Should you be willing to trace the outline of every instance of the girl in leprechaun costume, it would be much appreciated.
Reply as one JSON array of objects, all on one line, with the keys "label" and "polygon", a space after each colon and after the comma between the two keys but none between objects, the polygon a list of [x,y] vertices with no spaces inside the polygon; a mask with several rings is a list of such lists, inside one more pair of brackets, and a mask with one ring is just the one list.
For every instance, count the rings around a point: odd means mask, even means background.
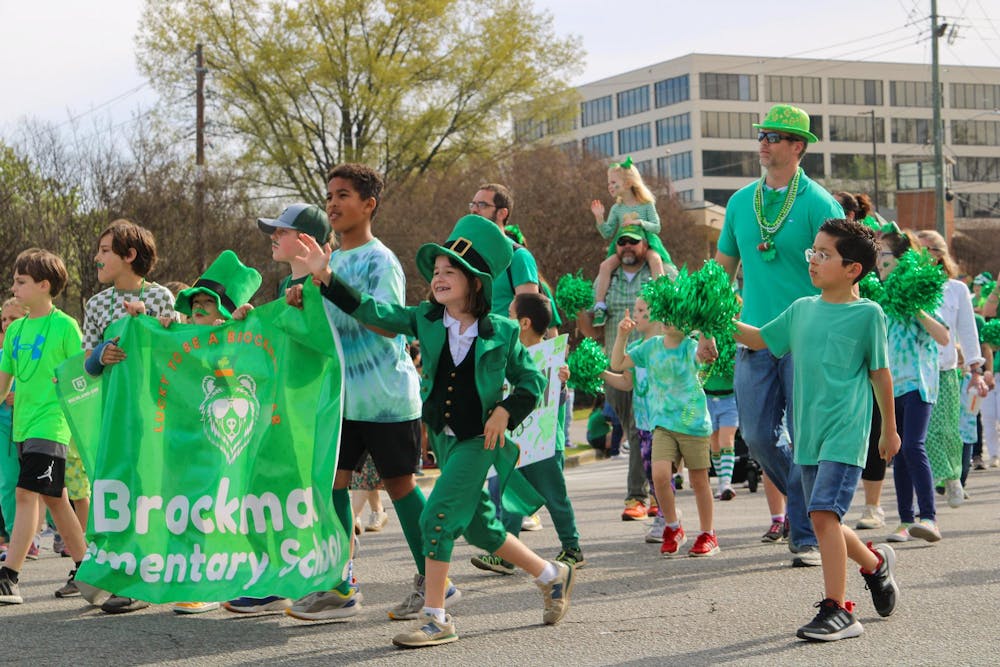
[{"label": "girl in leprechaun costume", "polygon": [[[646,253],[646,259],[654,279],[664,274],[664,262],[671,262],[670,256],[659,238],[661,223],[655,205],[655,198],[643,181],[639,172],[632,162],[631,157],[627,157],[623,163],[612,163],[608,171],[608,191],[617,200],[604,220],[605,208],[599,200],[592,200],[591,207],[598,229],[604,239],[616,239],[623,226],[639,225],[645,230],[649,248]],[[598,277],[595,282],[595,305],[594,326],[603,326],[606,320],[607,308],[605,302],[612,274],[620,265],[613,242],[609,247],[607,257],[600,265]]]},{"label": "girl in leprechaun costume", "polygon": [[[330,246],[321,248],[314,238],[299,235],[304,256],[296,258],[307,263],[325,298],[363,323],[419,339],[423,358],[421,379],[422,415],[442,473],[420,517],[426,562],[425,605],[411,630],[395,635],[392,643],[409,649],[448,643],[459,639],[452,619],[443,609],[453,544],[461,534],[471,543],[531,573],[544,596],[544,624],[558,623],[568,610],[574,569],[558,562],[546,561],[505,531],[483,486],[491,466],[496,468],[502,489],[518,460],[518,447],[505,443],[504,432],[515,427],[536,407],[546,379],[532,364],[520,340],[516,322],[489,313],[493,281],[504,272],[511,259],[512,248],[496,225],[475,214],[460,219],[445,244],[426,243],[417,253],[417,269],[432,284],[429,299],[413,307],[379,303],[347,285],[328,269]],[[289,290],[288,298],[293,304],[301,299],[301,289]],[[503,398],[505,380],[512,391]]]}]

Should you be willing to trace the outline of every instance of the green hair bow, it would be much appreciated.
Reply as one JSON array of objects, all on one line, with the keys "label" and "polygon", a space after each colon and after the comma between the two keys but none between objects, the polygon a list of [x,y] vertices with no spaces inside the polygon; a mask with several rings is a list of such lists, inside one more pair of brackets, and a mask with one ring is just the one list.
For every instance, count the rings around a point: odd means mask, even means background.
[{"label": "green hair bow", "polygon": [[882,234],[902,234],[901,230],[895,221],[893,221],[882,224],[879,230]]},{"label": "green hair bow", "polygon": [[613,163],[611,167],[617,167],[626,170],[630,169],[633,165],[633,162],[631,156],[627,156],[623,162],[617,163]]}]

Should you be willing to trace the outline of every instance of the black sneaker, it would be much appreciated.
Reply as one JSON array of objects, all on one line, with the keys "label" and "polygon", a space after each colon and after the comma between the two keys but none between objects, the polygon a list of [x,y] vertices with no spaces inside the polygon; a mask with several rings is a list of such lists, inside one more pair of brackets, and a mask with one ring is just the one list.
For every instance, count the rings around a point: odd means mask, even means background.
[{"label": "black sneaker", "polygon": [[796,634],[798,638],[815,641],[833,641],[860,636],[863,632],[863,626],[853,616],[854,604],[850,601],[846,601],[843,608],[835,601],[828,598],[814,605],[820,609],[814,619],[809,623],[799,628]]},{"label": "black sneaker", "polygon": [[863,571],[861,573],[866,582],[866,588],[871,592],[873,603],[878,614],[883,617],[887,617],[892,614],[897,603],[899,591],[894,576],[895,552],[888,544],[880,544],[874,547],[870,541],[867,547],[880,555],[883,562],[876,572],[868,574]]},{"label": "black sneaker", "polygon": [[113,595],[101,605],[101,610],[106,613],[111,614],[117,614],[128,613],[149,607],[149,603],[147,602],[128,597]]},{"label": "black sneaker", "polygon": [[562,549],[554,560],[564,563],[569,566],[578,569],[583,567],[587,563],[580,549],[576,548],[577,549]]},{"label": "black sneaker", "polygon": [[5,576],[0,576],[0,604],[23,604],[23,599],[19,591],[19,587],[17,582]]},{"label": "black sneaker", "polygon": [[75,582],[75,577],[77,570],[73,569],[70,573],[67,581],[65,585],[55,591],[54,595],[59,598],[80,597],[81,593]]}]

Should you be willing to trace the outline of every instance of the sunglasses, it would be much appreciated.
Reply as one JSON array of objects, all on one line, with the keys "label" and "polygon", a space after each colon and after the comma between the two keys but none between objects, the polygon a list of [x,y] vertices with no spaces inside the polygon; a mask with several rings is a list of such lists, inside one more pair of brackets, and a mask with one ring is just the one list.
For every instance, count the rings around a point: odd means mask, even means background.
[{"label": "sunglasses", "polygon": [[641,240],[628,237],[621,237],[616,241],[616,245],[619,246],[634,245],[638,244]]},{"label": "sunglasses", "polygon": [[757,137],[758,142],[766,141],[770,144],[776,144],[783,140],[790,141],[803,141],[802,138],[792,135],[785,134],[777,132],[769,132],[759,131]]}]

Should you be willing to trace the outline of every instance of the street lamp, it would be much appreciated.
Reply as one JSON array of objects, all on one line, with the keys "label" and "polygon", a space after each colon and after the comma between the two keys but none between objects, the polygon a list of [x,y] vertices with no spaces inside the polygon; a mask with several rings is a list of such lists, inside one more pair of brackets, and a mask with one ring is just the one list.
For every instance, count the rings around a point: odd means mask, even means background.
[{"label": "street lamp", "polygon": [[874,184],[874,209],[877,213],[879,206],[878,164],[877,159],[877,150],[876,141],[877,139],[875,117],[875,110],[874,109],[864,112],[859,112],[858,115],[870,115],[871,119],[872,149]]}]

